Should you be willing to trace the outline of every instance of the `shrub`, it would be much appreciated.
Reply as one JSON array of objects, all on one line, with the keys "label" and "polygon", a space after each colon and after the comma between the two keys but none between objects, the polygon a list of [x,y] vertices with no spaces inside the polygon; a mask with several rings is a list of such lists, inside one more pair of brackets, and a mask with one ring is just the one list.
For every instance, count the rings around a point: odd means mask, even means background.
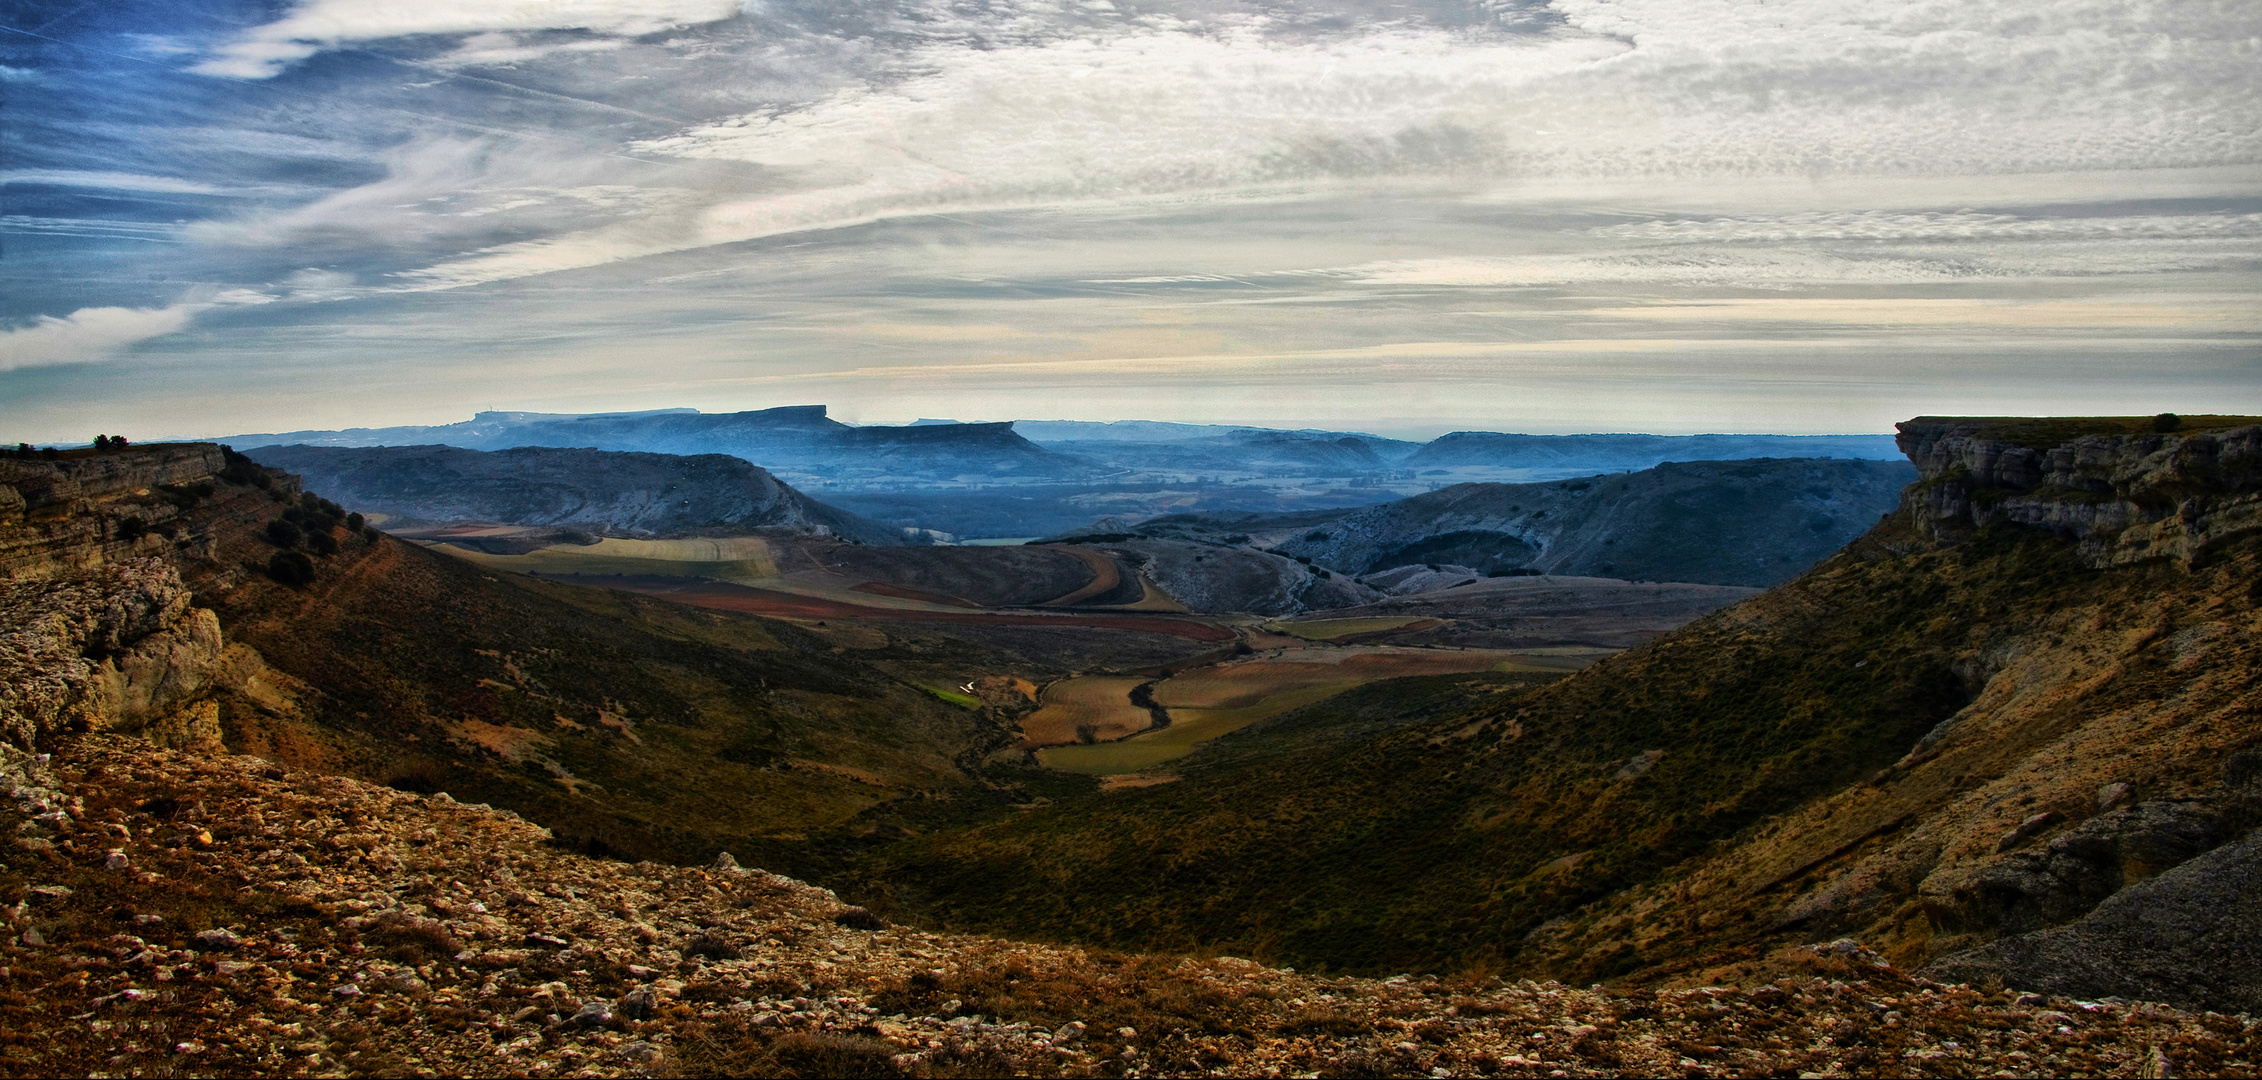
[{"label": "shrub", "polygon": [[51,447],[46,447],[41,450],[41,456],[47,460],[55,460],[60,458],[60,452],[57,448]]},{"label": "shrub", "polygon": [[358,512],[354,512],[345,515],[345,526],[350,531],[359,533],[363,529],[365,522],[364,516]]},{"label": "shrub", "polygon": [[93,445],[98,450],[108,450],[110,447],[110,437],[106,434],[99,434],[95,437]]},{"label": "shrub", "polygon": [[287,549],[295,547],[304,539],[304,533],[297,525],[288,520],[279,518],[270,522],[265,529],[265,536],[272,543],[279,547]]},{"label": "shrub", "polygon": [[327,556],[336,554],[340,548],[332,534],[327,531],[316,531],[306,536],[306,546],[317,555]]},{"label": "shrub", "polygon": [[293,587],[302,586],[314,580],[315,572],[312,560],[303,553],[295,551],[283,551],[275,554],[270,560],[266,569],[269,576],[278,582]]},{"label": "shrub", "polygon": [[2181,421],[2179,415],[2172,413],[2162,413],[2154,417],[2152,426],[2154,431],[2158,433],[2170,433],[2179,430],[2181,426]]},{"label": "shrub", "polygon": [[365,525],[361,527],[360,531],[365,540],[373,542],[379,537],[379,531],[373,526]]}]

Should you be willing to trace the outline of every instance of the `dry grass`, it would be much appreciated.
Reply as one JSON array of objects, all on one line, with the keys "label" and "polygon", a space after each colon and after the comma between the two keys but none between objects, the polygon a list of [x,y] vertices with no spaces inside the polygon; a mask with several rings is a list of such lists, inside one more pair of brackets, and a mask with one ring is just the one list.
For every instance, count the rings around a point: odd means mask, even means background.
[{"label": "dry grass", "polygon": [[1267,629],[1306,640],[1331,640],[1348,636],[1384,632],[1419,622],[1431,621],[1418,616],[1336,619],[1323,619],[1272,624]]},{"label": "dry grass", "polygon": [[1039,710],[1022,721],[1023,746],[1038,747],[1121,739],[1151,727],[1154,718],[1148,709],[1131,703],[1129,693],[1149,680],[1126,677],[1082,677],[1057,682],[1044,689]]}]

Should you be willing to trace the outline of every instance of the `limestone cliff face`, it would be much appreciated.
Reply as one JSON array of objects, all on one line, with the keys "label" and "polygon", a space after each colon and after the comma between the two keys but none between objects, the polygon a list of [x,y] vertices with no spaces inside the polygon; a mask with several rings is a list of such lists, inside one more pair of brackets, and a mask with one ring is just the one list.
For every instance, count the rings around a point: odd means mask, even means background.
[{"label": "limestone cliff face", "polygon": [[65,577],[0,583],[0,610],[9,613],[5,630],[0,630],[0,738],[27,749],[66,731],[146,732],[157,742],[186,749],[219,749],[216,709],[196,707],[196,699],[219,681],[225,647],[217,617],[211,610],[194,607],[177,571],[159,559],[147,558],[107,565]]},{"label": "limestone cliff face", "polygon": [[[1801,579],[1660,642],[1713,663],[1745,646],[1785,664],[1837,670],[1843,677],[1805,724],[1848,731],[1866,679],[1899,634],[1954,674],[1965,703],[1905,743],[1898,761],[1756,824],[1744,836],[1616,899],[1595,918],[1542,929],[1530,944],[1560,965],[1627,950],[1693,981],[1732,981],[1772,948],[1851,936],[1905,965],[1976,981],[1993,975],[2021,988],[2195,1002],[2219,1009],[2262,1009],[2262,935],[2248,907],[2209,898],[2262,894],[2262,864],[2250,839],[2262,818],[2262,692],[2253,676],[2262,664],[2262,427],[2232,418],[2195,433],[2152,434],[2145,422],[1923,418],[1901,425],[1901,439],[1923,476],[1880,528]],[[1828,643],[1830,626],[1851,632],[1842,646]]]},{"label": "limestone cliff face", "polygon": [[2262,425],[2199,433],[2087,434],[2047,448],[2036,446],[2044,422],[1981,418],[1924,418],[1900,424],[1899,444],[1917,466],[1923,479],[1903,495],[1902,510],[1919,533],[1933,540],[1952,542],[1984,527],[2005,522],[2046,529],[2077,542],[2084,560],[2099,568],[2167,557],[2191,565],[2230,540],[2262,532]]},{"label": "limestone cliff face", "polygon": [[235,459],[217,445],[184,443],[98,453],[74,452],[59,459],[0,457],[0,741],[31,749],[67,732],[108,731],[142,735],[164,746],[221,752],[219,697],[258,691],[265,706],[288,707],[272,689],[276,677],[253,650],[225,642],[217,614],[194,603],[178,562],[208,554],[209,539],[184,511],[212,495],[234,463],[238,479],[257,475],[263,512],[268,492],[295,493],[295,483]]},{"label": "limestone cliff face", "polygon": [[[75,451],[55,460],[0,457],[0,578],[36,577],[94,567],[110,559],[143,556],[162,549],[161,537],[148,531],[179,515],[180,507],[163,496],[211,480],[227,469],[226,451],[214,444],[164,444],[113,452]],[[140,530],[124,526],[128,518],[140,521]]]}]

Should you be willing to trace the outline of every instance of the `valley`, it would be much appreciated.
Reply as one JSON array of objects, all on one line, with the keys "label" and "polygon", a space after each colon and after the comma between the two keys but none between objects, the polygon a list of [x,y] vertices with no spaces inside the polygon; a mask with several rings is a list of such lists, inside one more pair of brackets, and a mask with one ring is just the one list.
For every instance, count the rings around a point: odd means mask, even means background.
[{"label": "valley", "polygon": [[[371,499],[363,516],[285,471],[208,443],[0,459],[0,561],[18,620],[0,715],[17,747],[127,734],[172,753],[229,754],[426,798],[507,807],[575,856],[694,867],[724,852],[829,887],[878,921],[1078,947],[1248,957],[1329,978],[1416,972],[1642,988],[1776,983],[1813,968],[1816,942],[1846,938],[1865,963],[1934,978],[2218,1009],[2255,1008],[2247,917],[2255,826],[2262,423],[2196,416],[2171,435],[2131,422],[1920,418],[1901,426],[1916,477],[1861,534],[1778,585],[1573,575],[1602,546],[1646,567],[1753,567],[1752,583],[1854,520],[1895,471],[1864,461],[1726,461],[1534,485],[1466,485],[1350,511],[1179,515],[1106,523],[1020,545],[943,545],[863,526],[753,467],[717,462],[669,508],[648,491],[690,475],[646,452],[583,451],[536,496],[502,460],[550,469],[551,451],[456,459],[449,503],[405,482],[388,497],[345,449],[328,463],[340,491]],[[2161,924],[2192,944],[2138,945]]]}]

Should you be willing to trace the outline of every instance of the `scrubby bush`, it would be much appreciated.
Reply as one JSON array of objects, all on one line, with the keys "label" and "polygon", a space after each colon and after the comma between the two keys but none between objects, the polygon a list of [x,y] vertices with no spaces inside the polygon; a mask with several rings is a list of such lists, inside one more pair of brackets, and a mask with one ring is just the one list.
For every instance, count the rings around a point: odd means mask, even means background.
[{"label": "scrubby bush", "polygon": [[365,522],[364,516],[357,511],[346,515],[344,524],[348,530],[357,533],[363,530]]},{"label": "scrubby bush", "polygon": [[310,532],[306,538],[306,547],[317,555],[326,556],[337,554],[339,548],[338,543],[328,530]]},{"label": "scrubby bush", "polygon": [[304,538],[304,533],[297,524],[283,518],[279,518],[272,521],[266,526],[265,535],[267,539],[278,547],[289,549],[298,546]]},{"label": "scrubby bush", "polygon": [[282,584],[297,587],[311,582],[315,577],[314,565],[311,559],[303,553],[295,551],[283,551],[275,554],[268,563],[266,571],[270,577]]},{"label": "scrubby bush", "polygon": [[2160,433],[2171,433],[2181,429],[2181,421],[2179,415],[2172,413],[2157,414],[2153,421],[2153,431]]}]

